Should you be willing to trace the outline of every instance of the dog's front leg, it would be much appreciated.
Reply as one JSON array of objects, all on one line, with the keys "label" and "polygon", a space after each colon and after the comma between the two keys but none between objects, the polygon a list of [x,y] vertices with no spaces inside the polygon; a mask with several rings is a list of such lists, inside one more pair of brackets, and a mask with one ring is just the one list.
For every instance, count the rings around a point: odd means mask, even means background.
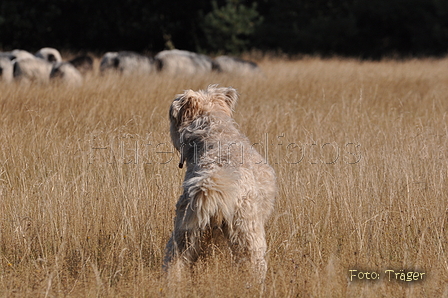
[{"label": "dog's front leg", "polygon": [[192,264],[198,259],[200,248],[200,242],[201,232],[197,229],[191,229],[189,220],[192,215],[188,198],[184,193],[180,198],[176,208],[176,214],[174,226],[174,230],[170,239],[167,244],[165,252],[164,267],[166,269],[171,266],[170,263],[179,262],[183,264]]}]

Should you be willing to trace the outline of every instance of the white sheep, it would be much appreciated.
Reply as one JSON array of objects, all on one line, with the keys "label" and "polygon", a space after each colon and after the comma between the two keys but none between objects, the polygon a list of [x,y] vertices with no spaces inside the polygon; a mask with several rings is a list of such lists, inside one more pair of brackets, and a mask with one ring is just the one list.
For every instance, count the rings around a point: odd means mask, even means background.
[{"label": "white sheep", "polygon": [[257,64],[251,61],[244,60],[239,58],[224,55],[222,56],[217,56],[214,60],[217,65],[217,70],[220,72],[236,74],[241,75],[261,73],[261,72]]},{"label": "white sheep", "polygon": [[104,73],[110,70],[116,70],[118,63],[118,58],[117,60],[118,54],[118,52],[108,52],[103,55],[103,56],[100,63],[100,72],[103,73]]},{"label": "white sheep", "polygon": [[58,62],[62,62],[62,58],[58,50],[51,48],[46,47],[41,49],[34,55],[37,57],[45,60],[52,63]]},{"label": "white sheep", "polygon": [[11,52],[10,51],[11,56],[11,60],[31,59],[33,58],[35,58],[35,56],[29,52],[28,52],[24,50],[16,49]]},{"label": "white sheep", "polygon": [[76,87],[82,85],[83,79],[82,75],[81,74],[76,68],[76,67],[69,62],[60,62],[53,64],[50,75],[50,79],[62,82],[67,85]]},{"label": "white sheep", "polygon": [[14,78],[22,82],[29,83],[29,82],[48,83],[53,64],[43,59],[32,57],[34,58],[17,59],[14,64],[14,68],[13,75],[14,73]]},{"label": "white sheep", "polygon": [[191,75],[211,72],[216,66],[213,61],[210,57],[204,55],[182,50],[178,50],[167,50],[160,52],[155,56],[155,60],[157,65],[158,70],[164,73],[174,74]]},{"label": "white sheep", "polygon": [[13,56],[12,52],[0,52],[0,58],[5,58],[9,60],[10,60],[10,61],[15,59],[15,56]]},{"label": "white sheep", "polygon": [[134,52],[124,51],[120,52],[107,52],[103,57],[100,64],[100,72],[104,74],[105,73],[111,70],[117,71],[123,75],[142,74],[147,74],[151,73],[155,71],[155,67],[152,58],[147,57]]},{"label": "white sheep", "polygon": [[8,83],[12,82],[13,78],[13,62],[11,62],[10,58],[7,56],[0,55],[0,82]]}]

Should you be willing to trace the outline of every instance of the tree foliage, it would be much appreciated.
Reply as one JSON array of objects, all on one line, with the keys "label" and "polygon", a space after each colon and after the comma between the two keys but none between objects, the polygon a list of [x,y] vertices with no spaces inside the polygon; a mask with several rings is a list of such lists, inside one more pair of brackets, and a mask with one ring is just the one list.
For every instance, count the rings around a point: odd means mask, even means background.
[{"label": "tree foliage", "polygon": [[186,1],[182,0],[163,1],[159,0],[125,0],[117,2],[102,0],[36,0],[32,1],[18,0],[1,0],[0,5],[0,48],[6,50],[21,48],[33,51],[45,46],[74,51],[96,51],[129,50],[155,52],[168,48],[174,48],[211,53],[231,53],[235,54],[253,49],[298,54],[342,55],[369,58],[378,58],[386,55],[413,56],[446,54],[448,45],[448,1],[444,0],[215,0]]},{"label": "tree foliage", "polygon": [[217,1],[212,1],[212,11],[205,16],[202,27],[205,35],[209,50],[217,52],[225,52],[235,54],[245,50],[249,47],[249,39],[254,33],[258,25],[260,25],[262,21],[262,17],[258,14],[256,3],[252,3],[251,7],[247,7],[237,1],[228,1],[224,6],[218,7]]}]

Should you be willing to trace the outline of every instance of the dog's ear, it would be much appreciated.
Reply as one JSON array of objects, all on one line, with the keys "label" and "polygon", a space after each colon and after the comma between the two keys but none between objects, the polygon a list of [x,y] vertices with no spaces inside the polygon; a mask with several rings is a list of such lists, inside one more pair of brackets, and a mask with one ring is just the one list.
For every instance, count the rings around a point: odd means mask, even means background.
[{"label": "dog's ear", "polygon": [[179,102],[179,111],[177,116],[179,124],[193,121],[195,119],[202,113],[203,107],[203,102],[200,96],[195,92],[191,90],[188,90],[180,97]]},{"label": "dog's ear", "polygon": [[229,88],[225,88],[225,93],[224,91],[225,96],[225,100],[228,105],[232,111],[234,110],[236,103],[238,99],[238,95],[237,90],[231,87],[227,87]]}]

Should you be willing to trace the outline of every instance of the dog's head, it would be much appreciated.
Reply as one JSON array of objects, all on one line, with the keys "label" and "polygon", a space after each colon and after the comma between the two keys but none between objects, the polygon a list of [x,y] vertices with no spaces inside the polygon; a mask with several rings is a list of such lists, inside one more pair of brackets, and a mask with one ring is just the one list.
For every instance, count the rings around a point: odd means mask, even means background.
[{"label": "dog's head", "polygon": [[192,90],[188,90],[176,97],[171,105],[169,113],[170,123],[171,127],[170,128],[171,135],[174,146],[179,150],[180,146],[180,137],[182,129],[188,126],[197,119],[204,116],[209,116],[213,114],[220,116],[232,117],[233,110],[238,98],[238,93],[234,88],[228,87],[222,87],[220,88],[216,85],[211,85],[205,90],[194,91]]}]

